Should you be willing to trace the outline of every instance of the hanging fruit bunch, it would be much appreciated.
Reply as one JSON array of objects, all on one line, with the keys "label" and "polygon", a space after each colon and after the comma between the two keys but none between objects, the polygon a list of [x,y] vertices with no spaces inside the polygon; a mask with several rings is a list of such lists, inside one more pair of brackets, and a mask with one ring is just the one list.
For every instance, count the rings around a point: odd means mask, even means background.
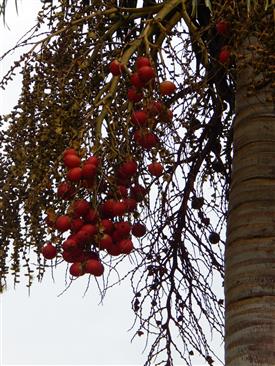
[{"label": "hanging fruit bunch", "polygon": [[[60,255],[66,263],[70,263],[69,273],[76,278],[88,273],[100,277],[104,272],[104,267],[100,257],[106,254],[110,256],[129,255],[134,249],[132,236],[140,238],[146,234],[146,226],[135,219],[139,216],[139,204],[143,203],[149,192],[150,186],[146,187],[139,183],[140,165],[134,156],[129,155],[118,165],[113,165],[113,176],[111,180],[104,172],[104,153],[100,156],[95,154],[84,159],[74,148],[67,148],[63,154],[63,180],[59,183],[56,193],[59,199],[67,202],[66,211],[58,214],[49,208],[47,215],[46,222],[54,239],[41,248],[42,255],[48,260],[53,259]],[[156,73],[148,57],[138,57],[135,64],[135,70],[130,76],[130,82],[131,86],[128,90],[128,100],[131,105],[129,132],[133,139],[135,146],[145,152],[158,148],[160,140],[154,130],[158,122],[167,122],[172,120],[173,114],[160,99],[156,100],[151,98],[152,89],[156,87],[155,77]],[[155,178],[162,176],[165,167],[159,162],[155,160],[148,164],[146,173]],[[165,80],[159,84],[158,92],[161,97],[173,94],[176,89],[175,85],[171,81]],[[121,76],[125,70],[125,66],[115,59],[109,64],[109,69],[113,76]]]}]

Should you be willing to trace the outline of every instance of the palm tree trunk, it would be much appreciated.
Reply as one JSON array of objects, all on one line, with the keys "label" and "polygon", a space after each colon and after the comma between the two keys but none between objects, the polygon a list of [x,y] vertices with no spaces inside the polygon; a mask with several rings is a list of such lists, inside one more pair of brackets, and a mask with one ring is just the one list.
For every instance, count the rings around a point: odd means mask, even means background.
[{"label": "palm tree trunk", "polygon": [[[275,119],[271,83],[249,95],[249,83],[253,80],[257,81],[263,75],[254,75],[254,69],[248,65],[239,72],[237,83],[236,102],[236,118],[234,126],[234,153],[231,191],[229,201],[229,207],[226,250],[225,255],[225,304],[226,308],[225,321],[225,366],[249,366],[253,365],[268,366],[275,365]],[[247,50],[246,56],[248,61],[253,57]],[[249,39],[248,43],[256,44],[256,39]]]}]

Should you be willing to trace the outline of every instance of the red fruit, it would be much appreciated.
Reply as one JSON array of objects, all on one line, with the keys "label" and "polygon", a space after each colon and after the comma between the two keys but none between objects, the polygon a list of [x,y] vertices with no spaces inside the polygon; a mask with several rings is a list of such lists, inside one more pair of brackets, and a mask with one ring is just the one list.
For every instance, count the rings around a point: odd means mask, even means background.
[{"label": "red fruit", "polygon": [[71,218],[69,216],[65,215],[60,215],[56,220],[55,225],[56,229],[60,231],[60,232],[64,232],[70,229],[71,225]]},{"label": "red fruit", "polygon": [[96,166],[92,164],[87,163],[83,165],[82,170],[82,178],[89,179],[93,179],[96,175],[97,171],[97,167]]},{"label": "red fruit", "polygon": [[68,183],[67,182],[63,182],[58,185],[57,194],[60,198],[67,200],[71,199],[74,196],[75,192],[74,188]]},{"label": "red fruit", "polygon": [[126,213],[127,209],[127,207],[124,201],[115,201],[113,209],[113,212],[114,216],[122,216]]},{"label": "red fruit", "polygon": [[127,187],[123,185],[119,185],[117,188],[117,195],[122,198],[126,198],[128,195],[128,191]]},{"label": "red fruit", "polygon": [[81,262],[74,262],[76,263],[72,263],[72,265],[70,267],[69,271],[72,276],[78,277],[84,274],[85,272]]},{"label": "red fruit", "polygon": [[158,177],[161,176],[163,172],[163,168],[162,164],[161,164],[157,162],[152,162],[154,163],[149,164],[147,167],[152,176]]},{"label": "red fruit", "polygon": [[144,201],[143,200],[147,192],[145,188],[142,186],[138,184],[134,185],[136,186],[131,187],[130,191],[130,195],[132,199],[133,198],[138,202]]},{"label": "red fruit", "polygon": [[165,109],[164,111],[163,109],[163,113],[159,116],[159,119],[163,122],[167,123],[172,121],[173,117],[173,112],[169,109]]},{"label": "red fruit", "polygon": [[69,251],[63,251],[62,256],[65,261],[69,263],[78,262],[82,262],[80,261],[84,260],[84,255],[81,249],[80,248],[76,248]]},{"label": "red fruit", "polygon": [[136,72],[131,75],[130,80],[131,84],[138,89],[142,88],[146,85],[145,84],[140,78],[137,72]]},{"label": "red fruit", "polygon": [[71,229],[74,233],[75,232],[79,231],[84,224],[85,223],[83,219],[79,218],[74,218],[73,220],[72,218],[71,225]]},{"label": "red fruit", "polygon": [[100,249],[104,249],[108,250],[113,244],[113,242],[112,237],[108,234],[104,234],[100,240],[99,241],[99,247]]},{"label": "red fruit", "polygon": [[98,218],[98,214],[97,211],[91,208],[85,213],[85,215],[83,217],[85,221],[90,223],[94,224],[96,223]]},{"label": "red fruit", "polygon": [[121,241],[116,245],[120,248],[121,253],[126,254],[130,254],[130,253],[134,248],[133,244],[131,240],[132,239],[125,239]]},{"label": "red fruit", "polygon": [[104,233],[111,234],[112,234],[113,230],[114,230],[114,226],[113,222],[109,219],[103,219],[100,224]]},{"label": "red fruit", "polygon": [[222,20],[220,20],[220,21],[216,23],[216,30],[218,34],[224,35],[228,34],[228,33],[230,29],[230,23],[226,21]]},{"label": "red fruit", "polygon": [[124,162],[120,167],[118,171],[119,175],[123,178],[129,178],[135,175],[137,171],[138,166],[136,162],[137,161],[131,160],[127,160],[129,161]]},{"label": "red fruit", "polygon": [[154,117],[162,113],[163,108],[163,104],[159,101],[151,101],[147,106],[147,111],[150,116]]},{"label": "red fruit", "polygon": [[135,111],[132,113],[131,120],[134,125],[138,127],[146,127],[148,124],[148,116],[147,112],[143,110],[138,110],[140,111]]},{"label": "red fruit", "polygon": [[140,145],[147,150],[149,150],[157,145],[159,141],[158,137],[153,133],[151,131],[150,133],[146,133],[143,137],[141,141]]},{"label": "red fruit", "polygon": [[170,95],[174,93],[176,89],[176,87],[174,83],[170,81],[166,80],[162,82],[161,82],[159,87],[161,95]]},{"label": "red fruit", "polygon": [[105,201],[100,207],[102,215],[104,215],[105,219],[107,217],[111,217],[115,216],[114,213],[114,205],[115,201],[112,199]]},{"label": "red fruit", "polygon": [[231,55],[229,50],[226,46],[226,48],[224,48],[220,51],[219,56],[219,61],[224,64],[229,62],[230,56]]},{"label": "red fruit", "polygon": [[127,234],[126,238],[120,231],[116,230],[112,233],[112,239],[114,244],[116,244],[123,239],[127,238],[128,236]]},{"label": "red fruit", "polygon": [[69,238],[63,242],[62,246],[63,250],[67,251],[71,251],[76,249],[77,247],[77,242],[76,240],[72,238]]},{"label": "red fruit", "polygon": [[82,169],[80,167],[77,167],[70,169],[67,174],[67,179],[71,181],[76,182],[80,180],[82,176]]},{"label": "red fruit", "polygon": [[124,65],[117,60],[113,60],[109,65],[109,70],[114,76],[118,76],[121,75],[124,70]]},{"label": "red fruit", "polygon": [[100,159],[99,158],[95,156],[92,156],[88,158],[84,163],[84,165],[87,164],[92,164],[96,166],[97,167],[98,167],[100,163]]},{"label": "red fruit", "polygon": [[78,200],[74,201],[73,205],[73,209],[74,217],[79,217],[84,215],[89,211],[90,207],[90,206],[89,202],[83,199]]},{"label": "red fruit", "polygon": [[138,102],[142,100],[143,96],[142,92],[136,91],[138,90],[134,87],[130,87],[132,88],[129,88],[127,93],[128,99],[129,101],[134,102],[132,103]]},{"label": "red fruit", "polygon": [[125,221],[123,221],[115,223],[115,228],[120,234],[122,238],[127,238],[129,235],[131,230],[131,226],[129,222]]},{"label": "red fruit", "polygon": [[77,167],[79,167],[81,163],[81,159],[76,154],[68,153],[64,155],[63,160],[65,166],[70,169]]},{"label": "red fruit", "polygon": [[138,70],[143,67],[146,66],[151,66],[151,63],[149,58],[147,57],[141,56],[137,58],[136,63],[136,67]]},{"label": "red fruit", "polygon": [[132,212],[136,210],[137,206],[137,201],[133,198],[126,198],[125,197],[124,202],[126,206],[126,212]]},{"label": "red fruit", "polygon": [[104,271],[104,267],[100,261],[95,259],[88,259],[85,264],[85,272],[88,273],[92,274],[95,276],[100,276],[102,275]]},{"label": "red fruit", "polygon": [[88,242],[92,239],[95,234],[97,234],[97,229],[96,225],[88,224],[86,224],[82,226],[82,227],[76,234],[76,240],[80,242],[80,243],[84,243]]},{"label": "red fruit", "polygon": [[77,153],[75,149],[73,148],[67,148],[63,153],[63,157],[65,157],[65,155],[72,154],[73,155],[77,155]]},{"label": "red fruit", "polygon": [[133,224],[132,230],[132,234],[136,237],[141,237],[145,235],[146,231],[146,226],[140,223],[137,223]]},{"label": "red fruit", "polygon": [[120,249],[117,245],[113,244],[110,248],[107,249],[108,254],[109,254],[113,256],[117,256],[121,254],[121,250]]},{"label": "red fruit", "polygon": [[154,69],[150,66],[144,66],[139,69],[138,70],[138,75],[141,80],[141,81],[145,83],[149,81],[155,77],[155,73]]},{"label": "red fruit", "polygon": [[51,259],[55,258],[57,254],[57,250],[55,246],[54,247],[51,243],[47,243],[49,244],[44,245],[41,250],[41,252],[45,259]]}]

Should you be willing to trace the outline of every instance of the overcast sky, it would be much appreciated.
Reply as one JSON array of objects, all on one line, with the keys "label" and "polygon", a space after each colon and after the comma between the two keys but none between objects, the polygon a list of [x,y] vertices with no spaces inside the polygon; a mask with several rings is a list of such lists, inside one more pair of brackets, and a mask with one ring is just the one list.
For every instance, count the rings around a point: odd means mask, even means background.
[{"label": "overcast sky", "polygon": [[[104,365],[142,365],[145,361],[148,349],[142,354],[146,339],[142,337],[131,342],[133,331],[128,331],[132,326],[134,318],[131,308],[132,291],[127,281],[112,289],[105,298],[103,305],[99,305],[100,299],[95,281],[92,281],[85,297],[83,297],[87,284],[87,277],[77,279],[69,289],[62,296],[58,296],[65,288],[65,265],[54,271],[55,283],[49,270],[41,284],[36,283],[32,286],[30,297],[24,284],[20,285],[14,290],[11,281],[8,291],[0,296],[0,348],[0,365]],[[6,19],[10,30],[1,23],[1,54],[8,48],[13,46],[23,33],[30,28],[41,5],[40,0],[27,0],[19,1],[19,15],[16,14],[13,0],[9,0]],[[7,113],[17,101],[17,97],[20,90],[20,79],[16,79],[1,97],[0,114]],[[17,57],[15,53],[5,61],[0,64],[2,74],[7,68],[7,64]],[[126,260],[124,265],[126,270],[130,263]],[[217,348],[221,349],[223,345],[217,344]],[[197,366],[199,361],[194,360]]]}]

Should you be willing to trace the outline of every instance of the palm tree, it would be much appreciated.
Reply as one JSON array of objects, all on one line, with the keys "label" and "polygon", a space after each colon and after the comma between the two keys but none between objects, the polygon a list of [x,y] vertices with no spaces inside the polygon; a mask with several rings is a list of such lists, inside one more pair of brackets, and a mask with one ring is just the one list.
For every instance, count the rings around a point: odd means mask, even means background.
[{"label": "palm tree", "polygon": [[[225,285],[226,307],[225,316],[226,322],[225,345],[226,366],[235,365],[273,365],[275,357],[275,328],[274,311],[275,307],[274,273],[274,262],[273,258],[274,246],[274,172],[273,165],[275,132],[274,127],[275,118],[272,85],[267,72],[257,69],[257,64],[261,63],[259,52],[262,47],[261,40],[254,37],[248,37],[243,47],[246,51],[245,57],[241,62],[245,65],[237,75],[236,106],[236,118],[234,124],[234,143],[233,164],[227,232],[227,238],[225,262]],[[264,62],[268,69],[268,57]]]},{"label": "palm tree", "polygon": [[[78,1],[45,8],[39,17],[36,32],[46,23],[51,30],[39,38],[35,32],[19,43],[18,47],[29,43],[32,48],[14,65],[1,82],[3,89],[21,63],[23,74],[22,94],[15,109],[2,120],[10,126],[0,138],[4,149],[0,179],[3,192],[0,207],[2,217],[1,286],[5,287],[5,276],[10,269],[16,281],[23,262],[31,286],[34,272],[29,263],[29,250],[34,250],[38,257],[38,278],[42,278],[45,268],[41,255],[47,235],[51,235],[53,243],[49,248],[69,262],[64,243],[64,234],[56,232],[58,216],[65,213],[69,222],[75,218],[74,201],[69,202],[75,189],[79,200],[85,198],[98,215],[96,224],[100,229],[89,245],[81,243],[82,257],[69,268],[75,276],[83,273],[89,255],[98,261],[98,254],[109,265],[110,273],[119,272],[120,259],[113,252],[99,251],[104,230],[102,221],[111,218],[117,227],[127,216],[106,213],[106,204],[125,203],[121,190],[135,200],[138,207],[127,213],[128,226],[140,220],[149,224],[148,235],[139,244],[134,256],[135,264],[129,272],[134,289],[133,308],[137,318],[136,335],[148,334],[153,340],[148,356],[148,366],[159,356],[168,365],[173,364],[173,351],[178,351],[187,364],[192,364],[192,355],[197,351],[211,366],[214,357],[205,328],[206,320],[212,332],[223,333],[223,300],[213,286],[213,282],[223,281],[223,227],[228,219],[225,258],[225,343],[226,365],[273,365],[274,361],[272,242],[273,238],[273,171],[272,164],[274,111],[272,101],[273,16],[270,1],[260,4],[256,1],[171,1],[145,2],[143,7],[128,6],[130,2],[96,1],[89,4]],[[65,171],[62,157],[67,148],[75,148],[74,162],[91,154],[103,161],[94,181],[71,179],[70,168],[65,182],[73,185],[73,189],[62,193]],[[156,77],[155,82],[145,82],[136,60],[144,63]],[[135,160],[137,173],[127,178],[121,171],[124,163]],[[160,162],[165,174],[149,176],[148,164]],[[163,81],[172,83],[172,91],[162,93],[160,85]],[[172,330],[177,327],[182,344],[175,342]],[[143,113],[143,121],[137,120],[136,112]],[[151,186],[158,193],[149,196]],[[8,269],[8,252],[12,263]],[[147,313],[144,304],[151,305]],[[6,0],[1,10],[4,15]]]}]

